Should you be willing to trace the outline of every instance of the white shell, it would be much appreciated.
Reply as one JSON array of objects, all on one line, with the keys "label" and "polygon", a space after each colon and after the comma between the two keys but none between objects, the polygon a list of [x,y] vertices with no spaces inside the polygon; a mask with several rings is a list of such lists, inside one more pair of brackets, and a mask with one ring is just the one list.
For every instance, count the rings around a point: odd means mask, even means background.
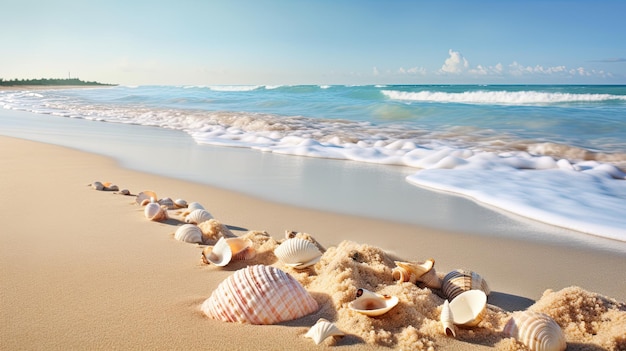
[{"label": "white shell", "polygon": [[387,312],[397,305],[399,301],[398,297],[386,295],[378,294],[362,288],[357,290],[357,298],[348,304],[349,308],[359,313],[369,316],[379,316]]},{"label": "white shell", "polygon": [[448,273],[443,279],[441,289],[445,297],[451,302],[460,294],[465,291],[478,289],[483,291],[486,295],[490,295],[490,290],[486,281],[476,272],[458,269]]},{"label": "white shell", "polygon": [[136,200],[137,204],[139,204],[143,206],[147,204],[147,203],[154,202],[152,199],[158,199],[158,198],[155,192],[151,191],[143,191],[138,194],[137,193]]},{"label": "white shell", "polygon": [[255,265],[240,269],[221,283],[201,306],[201,310],[210,318],[227,322],[232,322],[256,324],[274,324],[299,318],[317,311],[319,307],[315,299],[303,288],[301,284],[290,275],[275,267],[262,265]]},{"label": "white shell", "polygon": [[183,199],[178,199],[174,200],[174,205],[178,208],[187,208],[188,206],[187,201]]},{"label": "white shell", "polygon": [[157,203],[151,202],[146,205],[144,209],[144,213],[145,217],[153,221],[163,221],[167,219],[168,219],[167,211],[163,208]]},{"label": "white shell", "polygon": [[225,240],[228,244],[233,254],[232,259],[237,260],[246,260],[254,258],[256,255],[256,249],[254,248],[252,240],[248,239],[239,238],[238,236],[233,238],[226,238]]},{"label": "white shell", "polygon": [[503,331],[508,337],[512,337],[526,345],[531,351],[562,351],[566,349],[567,345],[564,334],[560,326],[548,315],[541,313],[529,311],[524,311],[520,312],[515,312],[505,326]]},{"label": "white shell", "polygon": [[322,253],[315,244],[307,240],[298,238],[291,238],[286,240],[274,250],[275,255],[286,265],[295,268],[299,269],[307,267],[316,263],[320,260]]},{"label": "white shell", "polygon": [[486,313],[486,307],[487,295],[481,290],[469,290],[460,294],[453,300],[449,304],[454,324],[466,327],[472,327],[478,325],[484,317]]},{"label": "white shell", "polygon": [[197,209],[195,210],[194,210],[186,216],[185,221],[186,223],[197,224],[207,221],[213,218],[211,214],[205,210],[203,209]]},{"label": "white shell", "polygon": [[202,233],[200,229],[196,225],[190,224],[184,224],[177,229],[175,233],[175,239],[186,242],[193,243],[202,243]]},{"label": "white shell", "polygon": [[442,310],[440,316],[440,321],[442,325],[442,329],[444,334],[448,336],[456,337],[456,328],[453,317],[453,313],[449,305],[449,301],[445,299],[444,305],[443,303]]},{"label": "white shell", "polygon": [[164,206],[169,209],[174,209],[175,207],[174,202],[171,198],[167,197],[165,198],[159,199],[158,202],[161,206]]},{"label": "white shell", "polygon": [[206,209],[200,203],[196,202],[190,202],[192,203],[188,203],[187,208],[189,212],[191,212],[198,209]]},{"label": "white shell", "polygon": [[422,263],[395,261],[397,267],[392,270],[392,277],[400,282],[409,282],[413,283],[422,282],[426,286],[430,288],[440,289],[442,282],[438,276],[434,268],[435,260],[431,258]]},{"label": "white shell", "polygon": [[213,247],[210,246],[204,249],[202,255],[205,263],[211,263],[217,266],[226,266],[231,260],[233,256],[233,253],[230,246],[222,236]]},{"label": "white shell", "polygon": [[321,317],[308,331],[304,336],[310,338],[317,344],[319,344],[327,338],[331,336],[341,336],[345,335],[335,324]]}]

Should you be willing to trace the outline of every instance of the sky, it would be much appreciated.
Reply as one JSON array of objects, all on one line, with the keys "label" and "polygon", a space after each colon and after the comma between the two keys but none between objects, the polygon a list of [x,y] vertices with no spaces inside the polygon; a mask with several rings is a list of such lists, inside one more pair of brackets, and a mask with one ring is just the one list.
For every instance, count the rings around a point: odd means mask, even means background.
[{"label": "sky", "polygon": [[71,77],[89,81],[129,85],[300,84],[626,84],[626,0],[497,0],[493,1],[315,0],[249,0],[175,0],[171,1],[149,0],[0,0],[0,79],[61,78]]}]

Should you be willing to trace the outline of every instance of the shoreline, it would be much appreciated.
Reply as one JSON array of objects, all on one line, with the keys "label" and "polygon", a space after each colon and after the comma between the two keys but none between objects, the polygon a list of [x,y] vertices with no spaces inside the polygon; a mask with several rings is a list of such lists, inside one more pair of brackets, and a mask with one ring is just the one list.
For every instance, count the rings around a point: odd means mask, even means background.
[{"label": "shoreline", "polygon": [[[4,230],[0,246],[3,283],[1,294],[3,316],[0,340],[7,349],[77,349],[134,348],[164,349],[181,348],[194,349],[207,348],[207,339],[226,340],[236,333],[236,345],[213,345],[227,350],[247,347],[316,349],[311,340],[302,337],[312,319],[265,327],[216,322],[199,315],[198,306],[232,270],[206,266],[201,263],[199,246],[178,242],[171,236],[177,224],[149,222],[134,202],[134,198],[90,189],[87,185],[95,180],[110,181],[135,193],[151,189],[161,196],[201,202],[214,217],[232,228],[238,235],[253,230],[266,231],[272,238],[281,239],[286,229],[307,232],[328,249],[346,240],[374,246],[405,260],[420,261],[434,257],[439,273],[461,268],[474,270],[487,279],[493,292],[488,303],[508,311],[524,309],[541,299],[546,289],[558,290],[575,286],[626,302],[626,274],[623,270],[624,254],[509,238],[483,237],[297,207],[266,201],[246,195],[197,183],[126,169],[110,158],[54,145],[0,136],[1,150],[12,150],[0,156],[4,170],[0,182],[4,200],[0,206]],[[443,349],[473,348],[479,350],[490,346],[443,339]],[[363,349],[364,343],[343,346],[348,349]]]}]

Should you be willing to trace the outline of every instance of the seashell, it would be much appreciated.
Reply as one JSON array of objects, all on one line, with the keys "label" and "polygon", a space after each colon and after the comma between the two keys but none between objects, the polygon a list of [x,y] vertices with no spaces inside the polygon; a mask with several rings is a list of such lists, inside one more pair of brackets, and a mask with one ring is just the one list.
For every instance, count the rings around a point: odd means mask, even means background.
[{"label": "seashell", "polygon": [[445,299],[444,305],[443,303],[442,310],[440,316],[440,321],[442,325],[444,334],[448,336],[456,337],[456,328],[453,317],[453,313],[449,305],[449,301]]},{"label": "seashell", "polygon": [[394,261],[397,267],[392,270],[392,275],[395,280],[399,280],[401,282],[409,282],[414,283],[421,282],[429,288],[441,289],[441,280],[438,276],[434,268],[435,260],[431,258],[422,263],[410,262]]},{"label": "seashell", "polygon": [[213,219],[212,215],[210,213],[203,209],[197,209],[195,210],[194,210],[185,217],[185,222],[188,223],[194,224],[198,224],[202,223],[211,219]]},{"label": "seashell", "polygon": [[560,326],[549,316],[543,313],[528,311],[519,311],[513,313],[510,319],[505,326],[503,331],[508,337],[512,337],[521,342],[533,351],[562,351],[566,349],[567,345],[564,334]]},{"label": "seashell", "polygon": [[96,181],[91,184],[91,187],[95,190],[101,191],[104,190],[104,186],[103,183],[99,182],[100,181]]},{"label": "seashell", "polygon": [[275,255],[286,265],[297,269],[301,269],[312,265],[316,263],[320,260],[322,253],[315,244],[307,240],[296,238],[292,238],[286,240],[274,250]]},{"label": "seashell", "polygon": [[190,224],[184,224],[177,229],[175,233],[175,239],[186,242],[191,243],[203,243],[202,234],[201,230],[196,225]]},{"label": "seashell", "polygon": [[256,324],[272,324],[295,319],[308,315],[317,311],[319,307],[315,299],[303,288],[301,284],[290,275],[275,267],[262,265],[254,265],[239,270],[222,282],[213,292],[209,298],[202,303],[201,310],[210,318],[227,322],[232,322]]},{"label": "seashell", "polygon": [[104,190],[109,191],[118,191],[119,189],[120,188],[116,185],[109,182],[105,183],[104,184]]},{"label": "seashell", "polygon": [[298,232],[290,230],[286,230],[285,233],[285,238],[288,239],[295,238]]},{"label": "seashell", "polygon": [[220,267],[225,266],[230,262],[233,256],[233,253],[230,246],[222,236],[217,242],[214,246],[209,246],[204,249],[202,254],[203,260],[206,264],[212,263],[213,264]]},{"label": "seashell", "polygon": [[196,202],[190,202],[192,203],[188,203],[187,208],[182,214],[184,217],[188,215],[195,210],[200,209],[206,209],[200,203]]},{"label": "seashell", "polygon": [[176,208],[187,208],[188,206],[187,201],[183,199],[177,199],[173,201]]},{"label": "seashell", "polygon": [[129,190],[127,189],[123,189],[118,192],[122,195],[126,195],[126,196],[131,194]]},{"label": "seashell", "polygon": [[174,201],[171,198],[167,197],[166,198],[160,199],[158,201],[159,204],[168,208],[169,209],[175,209]]},{"label": "seashell", "polygon": [[490,290],[486,281],[478,273],[465,270],[460,269],[449,272],[443,279],[441,288],[444,296],[451,302],[453,301],[455,297],[465,291],[478,289],[483,291],[486,295],[490,295]]},{"label": "seashell", "polygon": [[145,216],[149,219],[153,221],[163,221],[168,219],[168,215],[166,210],[157,203],[153,202],[146,204],[144,211]]},{"label": "seashell", "polygon": [[[141,205],[144,206],[148,203],[152,202],[151,199],[158,199],[158,198],[155,192],[151,191],[143,191],[136,195],[136,203]],[[148,200],[147,202],[144,200]]]},{"label": "seashell", "polygon": [[357,299],[349,303],[348,307],[354,311],[371,317],[375,316],[379,316],[387,312],[397,305],[400,300],[395,296],[393,296],[378,294],[362,288],[357,290]]},{"label": "seashell", "polygon": [[486,313],[486,307],[487,295],[481,290],[469,290],[460,294],[453,300],[449,303],[449,307],[452,313],[452,317],[455,325],[467,327],[472,327],[478,325],[484,317]]},{"label": "seashell", "polygon": [[256,249],[254,248],[252,240],[236,237],[234,238],[226,238],[225,240],[228,244],[233,254],[232,259],[239,260],[246,260],[254,258],[256,255]]},{"label": "seashell", "polygon": [[331,336],[341,336],[345,335],[335,324],[321,317],[307,332],[304,336],[310,338],[317,344],[319,344],[327,338]]}]

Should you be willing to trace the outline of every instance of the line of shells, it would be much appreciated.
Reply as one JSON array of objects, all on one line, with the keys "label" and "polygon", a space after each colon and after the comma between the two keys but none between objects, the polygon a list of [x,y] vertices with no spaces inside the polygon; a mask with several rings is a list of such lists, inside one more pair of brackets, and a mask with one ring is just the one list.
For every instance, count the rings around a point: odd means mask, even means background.
[{"label": "line of shells", "polygon": [[322,253],[316,245],[310,241],[296,237],[292,237],[282,242],[274,251],[275,256],[283,262],[286,266],[298,269],[302,269],[315,264],[321,259]]},{"label": "line of shells", "polygon": [[372,317],[380,316],[388,312],[399,303],[398,297],[376,293],[363,288],[358,288],[356,295],[356,299],[348,304],[348,308],[356,312]]},{"label": "line of shells", "polygon": [[219,284],[210,297],[203,302],[200,309],[208,318],[228,322],[269,325],[296,319],[314,313],[319,309],[319,305],[306,289],[292,276],[275,267],[263,265],[253,265],[238,270]]},{"label": "line of shells", "polygon": [[512,337],[521,342],[532,351],[562,351],[566,349],[567,345],[564,334],[560,326],[547,314],[525,310],[527,311],[522,311],[514,312],[504,328],[503,333],[508,337]]}]

